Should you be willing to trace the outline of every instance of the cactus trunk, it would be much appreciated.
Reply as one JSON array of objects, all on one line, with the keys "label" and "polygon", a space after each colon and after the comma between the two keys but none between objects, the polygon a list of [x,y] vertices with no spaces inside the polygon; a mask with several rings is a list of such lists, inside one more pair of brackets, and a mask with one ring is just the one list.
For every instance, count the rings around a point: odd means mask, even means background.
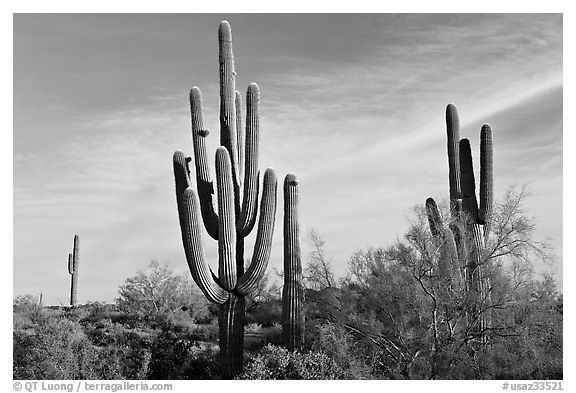
[{"label": "cactus trunk", "polygon": [[300,241],[298,210],[298,181],[294,175],[290,174],[286,176],[284,184],[284,283],[282,301],[282,333],[283,345],[290,351],[301,349],[304,342],[304,312],[303,308],[304,294],[302,282],[302,271]]},{"label": "cactus trunk", "polygon": [[219,337],[220,357],[222,376],[225,379],[231,379],[241,371],[243,364],[243,348],[244,334],[245,312],[245,297],[231,294],[228,300],[224,304],[220,305],[219,316]]}]

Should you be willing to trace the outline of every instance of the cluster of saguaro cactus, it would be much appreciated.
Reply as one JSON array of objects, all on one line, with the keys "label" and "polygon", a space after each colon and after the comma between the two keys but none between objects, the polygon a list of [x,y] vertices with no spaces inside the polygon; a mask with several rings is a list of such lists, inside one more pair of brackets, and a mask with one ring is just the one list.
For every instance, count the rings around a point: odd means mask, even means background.
[{"label": "cluster of saguaro cactus", "polygon": [[301,349],[304,341],[304,311],[303,307],[304,297],[304,292],[302,282],[302,273],[298,210],[298,180],[292,173],[286,176],[284,183],[284,259],[284,281],[282,301],[282,333],[283,345],[290,351]]},{"label": "cluster of saguaro cactus", "polygon": [[[231,378],[242,369],[245,313],[245,296],[255,289],[265,272],[270,254],[275,221],[277,180],[272,168],[265,170],[257,234],[250,266],[244,271],[244,238],[250,234],[256,222],[259,187],[258,156],[259,134],[259,87],[254,83],[249,85],[246,97],[246,130],[243,134],[241,118],[241,98],[235,87],[235,76],[230,25],[224,20],[219,27],[220,113],[220,146],[216,152],[217,212],[214,207],[213,200],[214,189],[209,170],[205,139],[208,133],[203,124],[202,98],[198,87],[191,88],[190,98],[197,195],[192,186],[188,164],[190,160],[180,150],[174,153],[173,159],[177,201],[183,243],[188,264],[193,278],[208,300],[219,305],[220,355],[223,378]],[[199,210],[207,233],[218,242],[218,277],[213,273],[207,262],[202,243]]]},{"label": "cluster of saguaro cactus", "polygon": [[488,123],[482,126],[480,136],[480,165],[479,204],[476,195],[476,189],[470,144],[468,139],[460,139],[458,114],[454,105],[450,103],[446,110],[447,136],[449,172],[449,187],[451,222],[447,229],[443,224],[437,206],[432,198],[427,199],[426,206],[431,232],[440,250],[439,267],[441,277],[449,277],[453,270],[458,271],[467,297],[469,322],[485,341],[487,328],[490,328],[490,279],[485,273],[487,263],[485,259],[486,241],[490,228],[493,200],[493,165],[492,132]]},{"label": "cluster of saguaro cactus", "polygon": [[71,276],[70,306],[75,306],[77,303],[78,272],[79,266],[79,238],[78,235],[74,235],[73,252],[69,254],[68,259],[68,271]]}]

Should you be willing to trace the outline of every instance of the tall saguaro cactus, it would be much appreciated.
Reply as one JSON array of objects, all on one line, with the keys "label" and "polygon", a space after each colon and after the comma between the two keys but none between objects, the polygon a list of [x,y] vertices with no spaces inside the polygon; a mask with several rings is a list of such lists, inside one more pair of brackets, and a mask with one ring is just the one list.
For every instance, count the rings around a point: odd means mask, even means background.
[{"label": "tall saguaro cactus", "polygon": [[79,269],[79,239],[78,235],[74,235],[73,253],[69,253],[68,260],[68,271],[71,276],[70,306],[75,306],[77,303],[78,271]]},{"label": "tall saguaro cactus", "polygon": [[469,139],[459,139],[459,120],[455,105],[449,104],[446,110],[450,205],[451,219],[449,229],[444,227],[435,202],[431,197],[425,203],[432,234],[440,248],[440,271],[446,263],[457,261],[468,299],[471,305],[468,310],[468,317],[481,336],[483,343],[486,339],[486,331],[490,326],[490,279],[485,273],[486,266],[485,255],[493,203],[493,165],[492,132],[488,123],[482,126],[480,134],[480,165],[479,204],[476,194],[476,187]]},{"label": "tall saguaro cactus", "polygon": [[[179,151],[175,152],[173,158],[177,202],[183,243],[188,264],[193,278],[208,300],[219,305],[220,355],[223,378],[231,378],[242,370],[245,311],[245,296],[255,289],[265,272],[270,254],[275,220],[277,181],[274,171],[270,168],[265,171],[256,239],[250,266],[244,271],[244,238],[250,234],[256,222],[259,187],[258,157],[259,133],[259,87],[254,83],[249,85],[246,97],[246,132],[241,132],[241,100],[235,88],[235,76],[230,25],[224,20],[219,28],[220,100],[220,146],[216,152],[216,172],[217,212],[213,200],[214,189],[210,174],[206,149],[206,138],[209,132],[204,128],[201,92],[199,88],[193,86],[190,95],[192,133],[197,192],[193,189],[188,163],[192,160]],[[199,210],[207,233],[218,242],[218,277],[213,273],[207,262],[203,246],[198,212]]]},{"label": "tall saguaro cactus", "polygon": [[298,180],[293,174],[289,174],[285,177],[284,186],[284,230],[283,234],[284,238],[284,281],[282,303],[282,331],[283,345],[290,351],[301,349],[304,341],[304,312],[303,307],[304,295],[302,281],[302,270],[298,212]]}]

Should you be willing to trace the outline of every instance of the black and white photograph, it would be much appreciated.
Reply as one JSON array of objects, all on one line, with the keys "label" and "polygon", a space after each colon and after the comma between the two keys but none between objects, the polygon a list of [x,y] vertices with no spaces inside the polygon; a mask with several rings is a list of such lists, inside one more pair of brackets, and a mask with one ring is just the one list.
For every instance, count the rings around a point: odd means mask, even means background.
[{"label": "black and white photograph", "polygon": [[[393,380],[491,380],[493,390],[564,390],[563,291],[563,30],[565,22],[563,13],[327,13],[319,13],[13,13],[12,245],[12,390],[105,390],[115,385],[91,385],[89,381],[137,383],[135,390],[173,390],[161,381],[222,380],[374,380],[380,392]],[[51,389],[25,389],[27,381],[40,381]]]}]

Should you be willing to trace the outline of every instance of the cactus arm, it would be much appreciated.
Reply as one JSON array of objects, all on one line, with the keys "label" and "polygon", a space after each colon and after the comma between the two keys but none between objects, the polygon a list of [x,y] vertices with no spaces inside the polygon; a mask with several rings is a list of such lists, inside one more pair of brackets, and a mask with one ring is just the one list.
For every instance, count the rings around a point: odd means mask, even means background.
[{"label": "cactus arm", "polygon": [[187,260],[194,280],[209,300],[215,303],[220,304],[226,301],[228,296],[225,292],[215,284],[219,281],[207,264],[201,240],[201,234],[199,228],[196,227],[199,221],[197,215],[197,208],[198,204],[195,194],[191,193],[188,163],[189,159],[180,151],[176,151],[173,156],[173,163],[176,188],[176,197],[182,238]]},{"label": "cactus arm", "polygon": [[268,264],[271,250],[275,222],[276,206],[277,180],[274,172],[270,167],[265,172],[264,179],[263,192],[261,200],[260,211],[260,217],[258,227],[257,236],[251,263],[245,274],[242,275],[238,282],[237,291],[241,294],[246,295],[254,290],[257,284],[264,274]]},{"label": "cactus arm", "polygon": [[282,314],[282,331],[283,343],[286,348],[291,351],[301,348],[304,341],[304,313],[303,309],[304,293],[302,283],[302,275],[301,254],[299,234],[298,203],[298,180],[294,175],[289,174],[285,177],[284,186],[284,282],[282,301],[283,303]]},{"label": "cactus arm", "polygon": [[190,92],[191,119],[193,144],[196,170],[196,180],[202,218],[206,229],[209,235],[216,240],[218,239],[218,218],[214,208],[212,195],[214,194],[213,184],[211,179],[206,151],[206,144],[205,139],[209,132],[204,128],[203,119],[202,98],[200,89],[197,87],[193,87]]},{"label": "cactus arm", "polygon": [[460,173],[459,150],[459,143],[460,139],[459,132],[459,118],[455,104],[449,104],[446,109],[447,141],[448,160],[449,168],[449,183],[450,209],[454,219],[458,215],[458,206],[457,200],[461,198],[461,184]]},{"label": "cactus arm", "polygon": [[235,186],[239,187],[238,174],[238,153],[236,129],[236,118],[235,99],[236,95],[235,82],[235,73],[231,28],[227,21],[220,22],[218,38],[219,40],[219,58],[220,92],[220,125],[221,129],[220,136],[220,144],[228,150],[230,157],[232,172],[232,176]]},{"label": "cactus arm", "polygon": [[234,187],[232,177],[232,171],[230,157],[227,149],[221,146],[216,150],[216,159],[217,192],[218,202],[219,224],[218,232],[219,230],[218,250],[219,254],[219,269],[218,274],[220,282],[224,289],[230,291],[235,287],[237,282],[236,251],[235,209],[234,198]]},{"label": "cactus arm", "polygon": [[238,232],[241,237],[247,236],[252,230],[256,222],[257,204],[259,189],[258,155],[259,147],[259,101],[260,97],[258,84],[252,82],[248,87],[246,99],[246,141],[244,175],[244,195],[241,213],[239,219],[238,228]]},{"label": "cactus arm", "polygon": [[432,197],[426,200],[426,209],[431,233],[432,233],[434,241],[440,252],[438,264],[440,274],[449,284],[452,271],[458,271],[461,275],[459,264],[457,248],[454,236],[450,228],[445,228],[437,205]]},{"label": "cactus arm", "polygon": [[185,217],[183,201],[184,196],[184,192],[190,185],[189,169],[187,164],[189,159],[185,156],[183,152],[178,150],[173,153],[173,169],[174,173],[177,205],[180,227],[183,228],[184,224],[184,217]]},{"label": "cactus arm", "polygon": [[462,209],[467,215],[466,219],[476,223],[478,215],[478,207],[475,190],[475,182],[472,157],[469,140],[467,139],[462,139],[459,144],[460,166],[460,176],[462,196]]},{"label": "cactus arm", "polygon": [[68,271],[71,276],[74,272],[74,269],[73,256],[71,252],[68,257]]},{"label": "cactus arm", "polygon": [[437,205],[433,198],[428,198],[425,203],[426,211],[431,232],[435,241],[437,242],[441,241],[443,230],[443,226],[442,219],[439,212]]},{"label": "cactus arm", "polygon": [[187,261],[193,279],[209,301],[218,304],[222,304],[228,300],[228,293],[222,288],[217,283],[213,278],[213,274],[207,262],[202,242],[201,232],[199,223],[198,210],[199,203],[196,195],[193,189],[190,187],[184,191],[183,196],[182,210],[183,214],[182,238]]},{"label": "cactus arm", "polygon": [[244,162],[245,140],[245,136],[244,129],[242,125],[242,100],[240,92],[236,89],[235,94],[236,122],[237,139],[238,155],[238,176],[240,188],[242,188],[242,181],[244,174]]},{"label": "cactus arm", "polygon": [[487,237],[490,228],[490,218],[492,213],[493,203],[493,155],[492,132],[491,128],[488,124],[484,124],[481,130],[480,141],[480,183],[479,208],[478,221],[480,224],[484,224],[484,236]]}]

